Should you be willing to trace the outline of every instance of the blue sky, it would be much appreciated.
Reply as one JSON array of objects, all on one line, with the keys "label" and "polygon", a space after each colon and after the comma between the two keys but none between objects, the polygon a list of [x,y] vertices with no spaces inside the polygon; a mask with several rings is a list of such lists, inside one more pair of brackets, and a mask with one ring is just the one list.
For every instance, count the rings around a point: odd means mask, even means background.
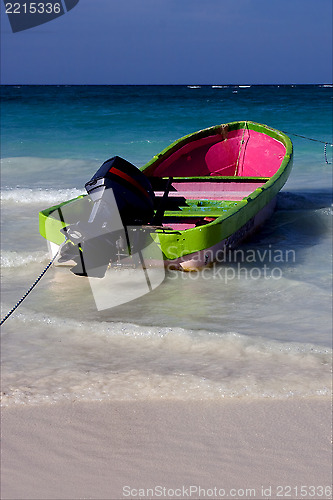
[{"label": "blue sky", "polygon": [[61,17],[40,26],[13,34],[1,1],[1,56],[1,84],[235,84],[332,83],[332,0],[81,0],[74,8]]}]

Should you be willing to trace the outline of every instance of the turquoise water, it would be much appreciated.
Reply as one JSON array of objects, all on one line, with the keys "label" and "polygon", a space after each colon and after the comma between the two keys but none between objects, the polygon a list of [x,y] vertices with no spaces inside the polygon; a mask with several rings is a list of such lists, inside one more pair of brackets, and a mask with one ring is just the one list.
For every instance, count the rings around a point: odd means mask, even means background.
[{"label": "turquoise water", "polygon": [[[37,287],[4,325],[2,331],[3,380],[4,404],[54,402],[65,399],[200,399],[228,397],[278,397],[328,395],[331,376],[332,313],[331,304],[332,221],[331,217],[332,169],[325,161],[323,142],[332,142],[332,88],[325,86],[231,86],[190,88],[186,86],[17,86],[2,88],[1,174],[2,218],[2,309],[4,315],[23,294],[48,262],[48,248],[38,231],[38,211],[84,192],[84,185],[107,158],[118,154],[140,167],[173,141],[186,134],[215,124],[246,119],[266,124],[289,133],[294,145],[294,168],[279,197],[277,210],[267,225],[250,241],[240,247],[241,252],[229,256],[226,263],[200,274],[170,273],[156,290],[135,300],[104,311],[97,311],[87,279],[74,276],[65,268],[51,268]],[[332,147],[327,145],[327,160],[332,163]],[[293,134],[308,136],[316,141],[305,140]],[[122,275],[116,275],[114,283],[117,288]]]}]

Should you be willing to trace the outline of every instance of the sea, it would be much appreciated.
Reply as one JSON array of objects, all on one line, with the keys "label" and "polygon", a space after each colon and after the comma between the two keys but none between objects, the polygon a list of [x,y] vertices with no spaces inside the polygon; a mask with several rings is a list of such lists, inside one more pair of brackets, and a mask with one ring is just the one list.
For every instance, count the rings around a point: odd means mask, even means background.
[{"label": "sea", "polygon": [[[51,260],[47,243],[39,233],[37,213],[41,210],[84,193],[84,186],[104,161],[117,154],[140,167],[178,138],[206,127],[238,120],[249,120],[265,124],[287,133],[294,145],[294,165],[289,179],[279,194],[276,211],[260,232],[228,254],[224,262],[198,273],[167,272],[159,286],[135,298],[129,293],[119,305],[98,310],[88,278],[73,275],[67,267],[50,267],[32,291],[3,324],[1,334],[2,378],[2,402],[3,406],[55,404],[66,401],[197,400],[327,397],[331,394],[332,363],[332,85],[218,85],[152,86],[1,86],[1,230],[2,318],[19,301]],[[123,270],[115,270],[115,279],[109,283],[109,296],[120,294]]]}]

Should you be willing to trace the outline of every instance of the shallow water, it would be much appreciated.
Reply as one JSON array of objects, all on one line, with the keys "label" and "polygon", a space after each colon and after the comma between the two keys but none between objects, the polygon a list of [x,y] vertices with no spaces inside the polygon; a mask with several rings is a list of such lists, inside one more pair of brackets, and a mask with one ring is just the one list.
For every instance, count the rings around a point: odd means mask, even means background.
[{"label": "shallow water", "polygon": [[[212,399],[224,397],[280,397],[329,395],[331,382],[332,312],[331,299],[332,225],[331,212],[332,166],[325,163],[323,144],[291,136],[295,150],[293,172],[279,196],[277,210],[267,225],[253,238],[215,267],[196,274],[169,272],[161,285],[152,292],[126,303],[126,286],[123,304],[103,311],[97,310],[88,280],[70,274],[68,268],[51,268],[38,285],[2,328],[2,376],[3,404],[36,404],[63,400],[148,399]],[[220,123],[247,118],[293,133],[332,142],[332,89],[313,86],[271,87],[234,88],[138,87],[7,87],[3,89],[2,175],[2,310],[4,315],[25,292],[49,261],[47,244],[38,231],[38,211],[84,192],[84,185],[105,159],[117,154],[140,166],[178,137],[195,130]],[[110,297],[119,295],[121,271],[114,271],[114,289],[110,290]],[[327,160],[332,161],[332,148],[327,146]]]}]

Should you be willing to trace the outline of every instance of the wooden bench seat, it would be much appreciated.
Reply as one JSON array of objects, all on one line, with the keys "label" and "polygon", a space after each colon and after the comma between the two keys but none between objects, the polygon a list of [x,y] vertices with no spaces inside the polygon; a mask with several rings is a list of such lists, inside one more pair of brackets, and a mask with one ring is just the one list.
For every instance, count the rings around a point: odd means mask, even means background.
[{"label": "wooden bench seat", "polygon": [[189,218],[193,217],[197,218],[198,217],[202,218],[209,217],[215,218],[219,217],[225,213],[231,208],[237,205],[237,202],[231,201],[226,201],[206,200],[202,201],[198,200],[184,200],[177,204],[173,203],[174,199],[171,199],[169,204],[168,204],[164,213],[164,217],[169,218],[182,218],[184,217]]},{"label": "wooden bench seat", "polygon": [[[172,177],[172,185],[174,182],[179,183],[183,183],[194,182],[198,183],[205,182],[238,182],[258,182],[263,183],[267,182],[271,178],[267,177],[253,177],[231,176],[195,176],[191,177],[187,176],[188,177]],[[166,185],[170,177],[148,177],[154,189],[162,190]]]},{"label": "wooden bench seat", "polygon": [[[206,177],[173,177],[168,195],[168,198],[177,197],[183,197],[186,199],[192,199],[231,200],[239,201],[250,194],[258,188],[263,186],[269,178],[263,177],[217,176],[210,176]],[[158,198],[162,197],[168,182],[170,178],[149,177],[156,196]]]}]

